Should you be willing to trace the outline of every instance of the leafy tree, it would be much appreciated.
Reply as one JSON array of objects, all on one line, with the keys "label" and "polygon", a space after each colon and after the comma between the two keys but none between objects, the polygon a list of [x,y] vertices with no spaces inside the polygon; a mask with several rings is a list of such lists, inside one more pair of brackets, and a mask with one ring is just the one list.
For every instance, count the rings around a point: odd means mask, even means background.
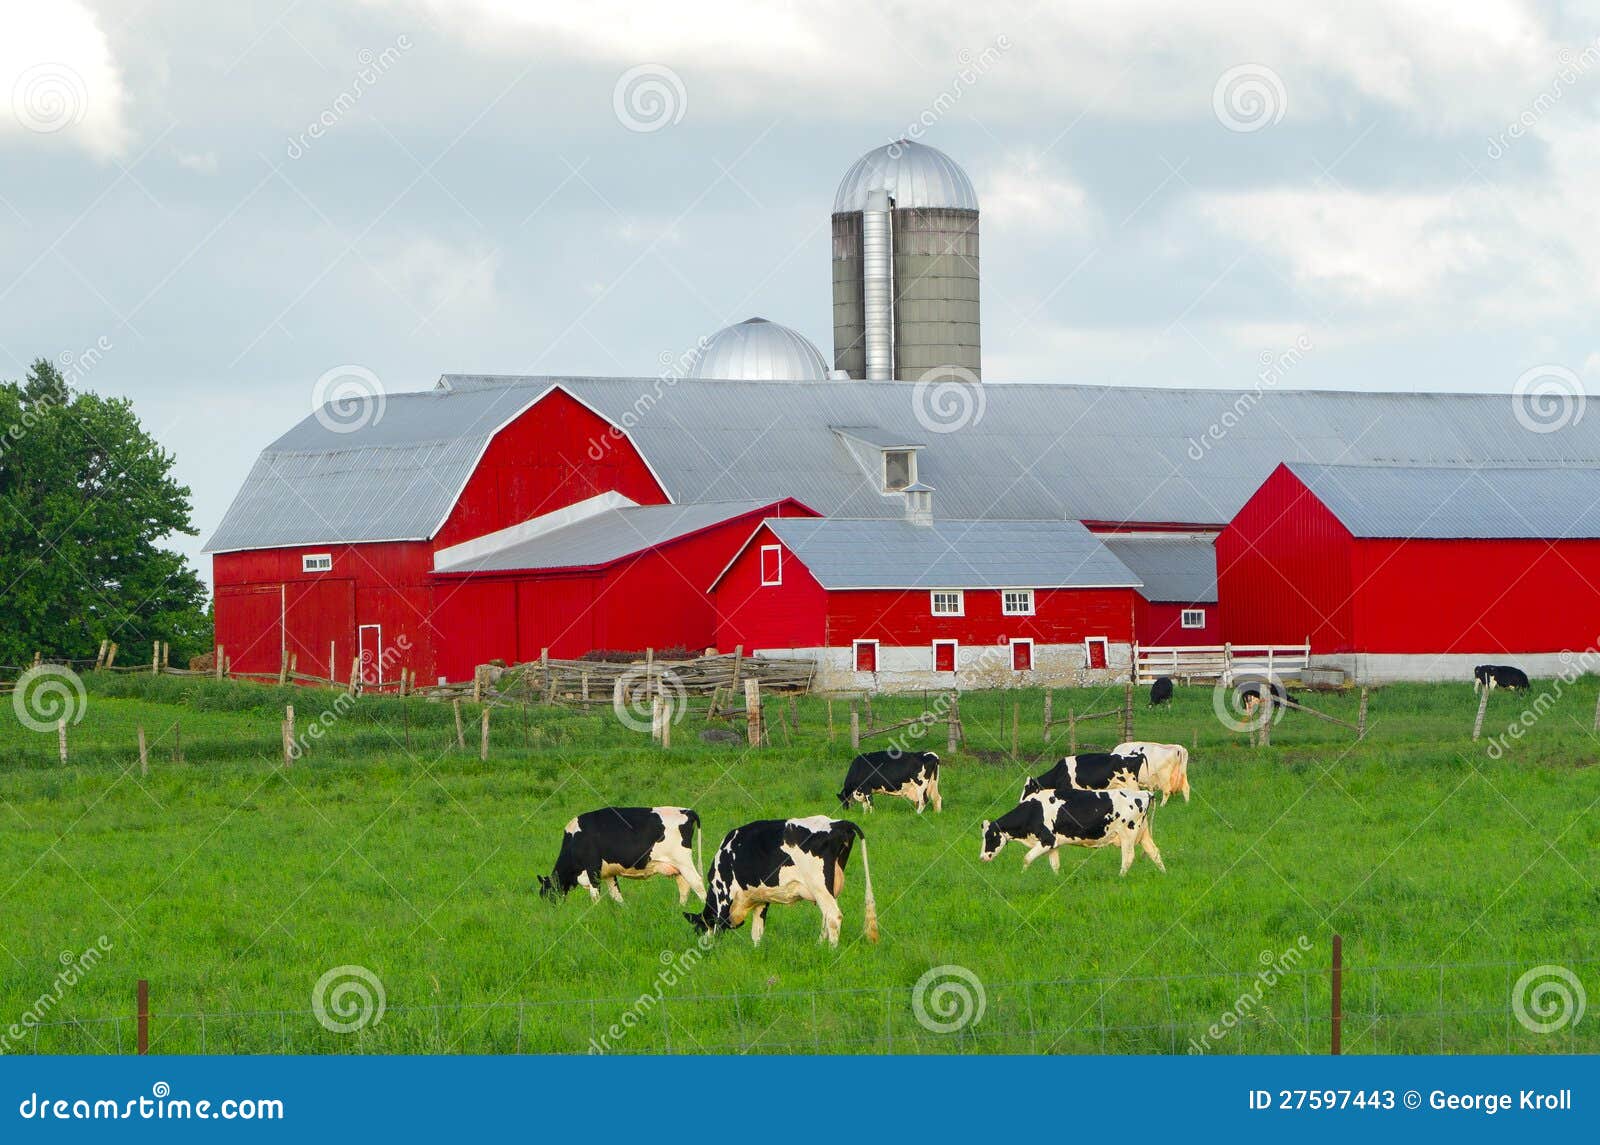
[{"label": "leafy tree", "polygon": [[192,535],[190,490],[172,479],[173,458],[144,431],[129,401],[71,389],[52,362],[40,358],[22,382],[0,382],[0,600],[5,620],[0,625],[0,664],[26,665],[34,652],[92,660],[103,637],[119,643],[124,664],[148,656],[153,640],[170,642],[174,664],[210,649],[212,639],[205,587],[185,558],[159,545],[173,534]]}]

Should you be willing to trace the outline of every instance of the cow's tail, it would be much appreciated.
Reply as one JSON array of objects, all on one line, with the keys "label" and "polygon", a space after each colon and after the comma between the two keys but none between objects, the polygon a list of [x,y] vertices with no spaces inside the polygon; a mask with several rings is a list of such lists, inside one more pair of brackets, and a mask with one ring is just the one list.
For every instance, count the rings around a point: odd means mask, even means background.
[{"label": "cow's tail", "polygon": [[1181,792],[1187,803],[1190,796],[1190,787],[1188,779],[1189,752],[1187,747],[1178,744],[1177,762],[1174,775],[1172,776],[1168,794]]},{"label": "cow's tail", "polygon": [[865,896],[863,934],[869,942],[876,943],[879,939],[878,921],[865,832],[856,824],[855,831],[860,843]]},{"label": "cow's tail", "polygon": [[689,810],[688,814],[693,821],[694,835],[694,856],[696,868],[700,873],[702,878],[708,877],[703,861],[703,831],[699,815],[694,810]]}]

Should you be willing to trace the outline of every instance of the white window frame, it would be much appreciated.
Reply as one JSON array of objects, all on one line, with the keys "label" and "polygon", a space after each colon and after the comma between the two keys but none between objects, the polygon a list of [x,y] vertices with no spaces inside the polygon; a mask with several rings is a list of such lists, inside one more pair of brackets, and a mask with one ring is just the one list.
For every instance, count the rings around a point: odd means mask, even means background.
[{"label": "white window frame", "polygon": [[[881,487],[884,494],[902,493],[904,488],[918,483],[918,472],[917,449],[883,449],[881,453]],[[903,487],[892,487],[889,482],[888,471],[889,455],[905,453],[909,459],[907,484]]]},{"label": "white window frame", "polygon": [[332,571],[333,560],[331,553],[304,553],[302,557],[302,573],[320,573]]},{"label": "white window frame", "polygon": [[1084,665],[1086,669],[1092,664],[1093,658],[1091,648],[1096,642],[1104,648],[1104,660],[1107,668],[1110,668],[1109,645],[1109,638],[1102,636],[1092,636],[1084,638],[1084,646],[1085,656]]},{"label": "white window frame", "polygon": [[[854,672],[870,672],[875,675],[881,664],[879,657],[880,653],[879,641],[875,639],[858,639],[852,641],[851,654],[852,658],[851,667]],[[860,668],[859,648],[869,645],[873,648],[872,660],[874,667],[870,670]]]},{"label": "white window frame", "polygon": [[[1185,608],[1180,611],[1180,626],[1184,629],[1203,629],[1206,625],[1206,614],[1204,608]],[[1198,618],[1197,622],[1191,624],[1191,617]]]},{"label": "white window frame", "polygon": [[[1010,667],[1013,672],[1031,671],[1036,667],[1035,652],[1035,642],[1033,638],[1012,638],[1008,642],[1010,650]],[[1028,668],[1017,668],[1016,647],[1026,645],[1029,649]]]},{"label": "white window frame", "polygon": [[[1035,591],[1031,589],[1001,589],[1002,614],[1008,616],[1031,616],[1035,614]],[[1026,607],[1016,611],[1007,605],[1007,594],[1026,593]]]},{"label": "white window frame", "polygon": [[[930,615],[937,617],[964,617],[964,590],[940,589],[938,590],[930,590]],[[941,595],[954,595],[956,607],[955,611],[941,611],[936,606],[936,598]]]},{"label": "white window frame", "polygon": [[949,645],[952,650],[951,662],[953,666],[950,670],[953,675],[959,668],[959,641],[952,639],[935,639],[931,643],[933,657],[932,666],[935,672],[941,671],[938,667],[938,650],[941,645]]},{"label": "white window frame", "polygon": [[357,652],[357,677],[365,687],[366,685],[363,679],[368,662],[363,657],[365,641],[362,634],[369,630],[376,632],[374,655],[371,664],[374,670],[374,687],[380,687],[384,684],[383,671],[383,632],[381,624],[359,624],[357,628],[356,648]]},{"label": "white window frame", "polygon": [[[783,563],[782,554],[783,550],[781,544],[774,544],[760,546],[760,574],[762,586],[780,586],[782,582],[782,567]],[[776,573],[774,579],[769,579],[767,575],[766,557],[769,552],[774,553],[776,558]]]}]

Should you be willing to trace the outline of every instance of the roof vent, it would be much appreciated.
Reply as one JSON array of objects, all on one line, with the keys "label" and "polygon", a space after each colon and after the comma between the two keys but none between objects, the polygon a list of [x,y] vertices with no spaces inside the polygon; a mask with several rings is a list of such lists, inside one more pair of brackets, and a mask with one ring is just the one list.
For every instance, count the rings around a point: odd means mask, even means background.
[{"label": "roof vent", "polygon": [[931,526],[933,522],[932,498],[934,490],[931,486],[918,482],[904,488],[902,492],[905,500],[905,518],[909,523],[920,526]]}]

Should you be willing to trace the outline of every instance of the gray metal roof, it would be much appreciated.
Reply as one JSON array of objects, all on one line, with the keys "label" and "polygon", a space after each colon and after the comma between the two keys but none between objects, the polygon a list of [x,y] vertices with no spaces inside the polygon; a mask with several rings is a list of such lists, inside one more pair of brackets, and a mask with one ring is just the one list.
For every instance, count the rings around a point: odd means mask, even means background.
[{"label": "gray metal roof", "polygon": [[1289,469],[1358,537],[1452,539],[1551,539],[1600,538],[1600,469],[1390,467],[1290,464]]},{"label": "gray metal roof", "polygon": [[207,546],[210,551],[327,542],[432,537],[495,429],[557,385],[628,432],[674,502],[798,499],[825,516],[900,517],[903,499],[881,494],[874,473],[856,460],[846,439],[829,427],[866,427],[882,439],[925,443],[918,460],[918,479],[936,488],[935,517],[1195,523],[1223,526],[1279,463],[1600,467],[1600,418],[1586,419],[1552,433],[1532,433],[1519,425],[1510,395],[1200,390],[983,382],[969,416],[953,430],[934,392],[906,383],[831,380],[806,384],[647,378],[535,378],[449,375],[431,392],[388,394],[380,416],[356,432],[337,433],[310,415],[268,447]]},{"label": "gray metal roof", "polygon": [[752,318],[724,328],[710,338],[695,358],[688,372],[690,377],[700,379],[780,380],[816,381],[828,378],[829,366],[814,344],[795,330],[759,317]]},{"label": "gray metal roof", "polygon": [[847,172],[836,193],[834,213],[863,211],[871,191],[886,190],[897,208],[947,208],[978,211],[978,199],[970,179],[960,165],[943,152],[927,145],[902,139],[864,154]]},{"label": "gray metal roof", "polygon": [[1139,579],[1077,521],[945,520],[921,527],[901,520],[824,518],[783,518],[765,522],[826,589],[897,588],[1018,588],[1139,586]]},{"label": "gray metal roof", "polygon": [[1214,544],[1211,540],[1188,537],[1135,536],[1110,536],[1101,538],[1103,544],[1145,583],[1143,593],[1147,600],[1171,603],[1215,603],[1218,599]]},{"label": "gray metal roof", "polygon": [[512,544],[491,553],[439,567],[436,571],[453,573],[572,568],[602,565],[746,514],[770,508],[770,502],[742,501],[685,505],[639,506],[609,510],[535,538]]}]

